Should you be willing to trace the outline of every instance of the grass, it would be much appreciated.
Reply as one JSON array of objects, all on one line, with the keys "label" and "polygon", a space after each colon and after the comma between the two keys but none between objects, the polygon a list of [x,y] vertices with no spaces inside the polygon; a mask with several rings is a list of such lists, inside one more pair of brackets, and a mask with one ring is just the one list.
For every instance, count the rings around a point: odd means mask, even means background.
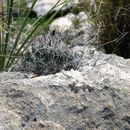
[{"label": "grass", "polygon": [[[55,8],[60,4],[60,0],[57,2],[47,14],[38,18],[29,18],[30,13],[32,10],[37,0],[33,0],[33,3],[31,8],[30,9],[24,8],[26,4],[27,3],[23,0],[16,3],[15,0],[11,0],[4,2],[0,1],[0,72],[3,71],[8,70],[10,67],[18,62],[20,58],[26,50],[31,40],[42,31],[41,30],[45,31],[48,27],[49,24],[53,19],[58,12],[58,11],[52,15],[53,9]],[[96,36],[95,34],[96,40],[100,45],[98,46],[104,46],[105,49],[107,53],[114,53],[118,55],[122,56],[125,58],[130,58],[130,1],[128,0],[115,0],[117,1],[109,0],[96,0],[92,2],[91,0],[85,0],[79,4],[79,6],[78,10],[76,7],[76,11],[86,11],[87,15],[89,16],[90,20],[96,28]],[[62,3],[64,7],[65,5],[70,0],[66,0]],[[17,17],[15,17],[15,13],[14,10],[18,11]],[[48,18],[48,14],[52,14],[50,17]]]},{"label": "grass", "polygon": [[125,58],[130,58],[130,0],[97,0],[93,1],[93,2],[89,0],[85,0],[82,5],[82,3],[81,2],[81,7],[86,11],[91,21],[95,26],[97,31],[96,34],[97,34],[96,39],[100,45],[100,46],[104,46],[105,49],[107,53],[114,53]]},{"label": "grass", "polygon": [[[60,0],[53,6],[51,10],[47,12],[48,13],[43,16],[38,17],[40,18],[34,18],[33,20],[29,18],[30,13],[32,10],[37,0],[33,0],[33,2],[31,8],[28,9],[24,7],[26,4],[27,3],[23,0],[16,3],[15,0],[11,0],[4,2],[0,2],[1,11],[0,9],[1,16],[0,19],[0,72],[7,70],[13,65],[17,63],[18,62],[20,58],[26,50],[29,45],[30,41],[35,37],[35,35],[39,34],[39,32],[43,32],[41,30],[45,31],[49,24],[53,19],[60,9],[68,3],[69,1],[66,0],[65,2],[61,3],[60,4]],[[53,14],[48,18],[47,19],[47,15],[51,13],[53,10],[55,8],[62,4],[62,6],[58,11]],[[15,10],[17,10],[17,17],[15,17],[16,15],[14,11]]]}]

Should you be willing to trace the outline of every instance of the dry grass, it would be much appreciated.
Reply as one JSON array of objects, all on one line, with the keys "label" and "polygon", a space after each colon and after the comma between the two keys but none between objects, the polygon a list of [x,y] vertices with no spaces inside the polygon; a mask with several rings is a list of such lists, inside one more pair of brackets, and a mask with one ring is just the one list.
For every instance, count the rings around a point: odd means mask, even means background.
[{"label": "dry grass", "polygon": [[116,53],[116,54],[124,57],[125,58],[130,58],[130,1],[128,0],[93,0],[93,2],[89,0],[85,0],[84,2],[85,2],[82,6],[86,11],[91,20],[94,24],[96,26],[98,35],[97,40],[101,45],[102,46],[104,46],[107,53]]}]

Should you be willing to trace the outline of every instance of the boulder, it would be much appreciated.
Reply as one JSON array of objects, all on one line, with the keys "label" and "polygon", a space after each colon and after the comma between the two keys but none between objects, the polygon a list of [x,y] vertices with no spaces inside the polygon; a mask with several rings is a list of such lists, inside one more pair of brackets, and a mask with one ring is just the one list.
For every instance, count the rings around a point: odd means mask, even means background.
[{"label": "boulder", "polygon": [[55,30],[59,32],[65,32],[65,31],[74,29],[74,24],[73,23],[69,18],[65,17],[61,17],[56,19],[50,24],[50,30]]},{"label": "boulder", "polygon": [[[37,0],[37,1],[33,9],[33,11],[37,13],[37,16],[40,16],[46,14],[51,8],[52,10],[52,8],[59,0]],[[68,2],[67,6],[62,8],[62,10],[67,10],[67,9],[72,7],[73,6],[77,5],[79,2],[79,0],[70,0],[72,1]],[[64,4],[60,4],[66,2],[64,0],[60,0],[60,2],[59,1],[58,6],[53,10],[55,11],[59,10],[63,5]],[[31,7],[32,3],[30,1],[28,4],[28,7]]]},{"label": "boulder", "polygon": [[29,78],[24,77],[24,73],[22,78],[18,78],[14,72],[14,77],[12,80],[13,73],[5,80],[4,76],[10,75],[9,72],[0,74],[0,92],[0,110],[1,114],[0,121],[0,129],[19,130],[98,130],[129,130],[130,128],[130,59],[124,59],[115,55],[107,55],[100,51],[98,51],[93,47],[89,48],[85,46],[79,46],[72,47],[75,51],[77,50],[82,57],[77,70],[64,71],[64,70],[58,73],[49,75]]}]

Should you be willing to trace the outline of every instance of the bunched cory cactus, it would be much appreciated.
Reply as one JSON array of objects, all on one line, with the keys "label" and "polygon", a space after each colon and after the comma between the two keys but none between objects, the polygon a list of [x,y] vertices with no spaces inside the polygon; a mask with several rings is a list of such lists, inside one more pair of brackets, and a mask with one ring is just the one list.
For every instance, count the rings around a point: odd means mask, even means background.
[{"label": "bunched cory cactus", "polygon": [[29,47],[29,51],[26,52],[21,61],[13,70],[15,71],[19,71],[32,72],[38,75],[44,75],[53,74],[59,72],[63,69],[65,70],[76,69],[78,62],[76,59],[76,54],[68,47],[67,43],[70,39],[71,38],[66,35],[64,35],[60,33],[54,31],[47,33],[47,34],[36,37],[31,43],[31,46]]}]

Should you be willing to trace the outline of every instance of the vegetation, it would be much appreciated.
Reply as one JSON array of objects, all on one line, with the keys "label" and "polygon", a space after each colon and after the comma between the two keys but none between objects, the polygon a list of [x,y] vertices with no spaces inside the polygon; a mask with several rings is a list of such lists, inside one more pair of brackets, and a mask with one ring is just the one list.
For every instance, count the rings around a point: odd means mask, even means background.
[{"label": "vegetation", "polygon": [[[30,14],[37,0],[33,0],[32,6],[29,9],[24,6],[28,3],[24,0],[17,2],[14,0],[8,0],[5,2],[0,1],[0,71],[7,70],[13,65],[17,63],[29,45],[30,41],[35,37],[33,36],[39,35],[39,29],[41,33],[41,30],[45,31],[47,28],[50,22],[51,22],[58,12],[52,13],[54,8],[55,8],[60,5],[61,5],[60,0],[58,0],[58,1],[47,14],[38,18],[30,18]],[[90,21],[94,24],[97,30],[95,36],[96,40],[101,44],[98,46],[104,46],[105,49],[107,53],[116,53],[116,54],[124,57],[125,58],[130,58],[130,1],[128,0],[93,0],[95,1],[87,0],[83,0],[78,6],[77,10],[81,11],[85,10],[90,18]],[[61,8],[70,0],[66,0],[62,3],[63,5]],[[49,18],[46,16],[50,16]]]},{"label": "vegetation", "polygon": [[97,29],[96,36],[96,37],[100,44],[101,42],[101,46],[104,46],[107,53],[116,53],[116,54],[124,57],[125,58],[130,58],[130,0],[96,0],[92,2],[91,0],[87,1],[84,1],[87,3],[83,4],[82,3],[84,9],[86,9],[87,13],[90,18],[91,21],[93,22]]},{"label": "vegetation", "polygon": [[39,76],[41,75],[45,75],[54,74],[59,72],[64,69],[64,70],[77,69],[79,61],[78,56],[78,55],[69,48],[67,44],[68,42],[66,41],[70,40],[70,38],[66,32],[62,33],[55,31],[50,31],[42,35],[38,36],[33,40],[31,41],[31,45],[29,49],[25,52],[24,56],[23,56],[18,64],[11,67],[11,71],[16,71],[32,73],[32,72],[37,75]]},{"label": "vegetation", "polygon": [[[66,0],[62,3],[58,0],[58,1],[47,14],[36,19],[37,18],[33,18],[33,20],[29,18],[31,12],[37,0],[33,0],[32,5],[29,9],[27,8],[25,8],[26,3],[24,0],[20,1],[10,0],[5,1],[0,1],[0,44],[0,71],[7,70],[14,64],[16,64],[25,51],[29,45],[29,40],[30,42],[33,38],[39,31],[42,32],[41,30],[45,30],[58,12],[68,1]],[[48,14],[52,13],[53,9],[62,4],[63,5],[60,9],[48,18],[47,17]]]}]

